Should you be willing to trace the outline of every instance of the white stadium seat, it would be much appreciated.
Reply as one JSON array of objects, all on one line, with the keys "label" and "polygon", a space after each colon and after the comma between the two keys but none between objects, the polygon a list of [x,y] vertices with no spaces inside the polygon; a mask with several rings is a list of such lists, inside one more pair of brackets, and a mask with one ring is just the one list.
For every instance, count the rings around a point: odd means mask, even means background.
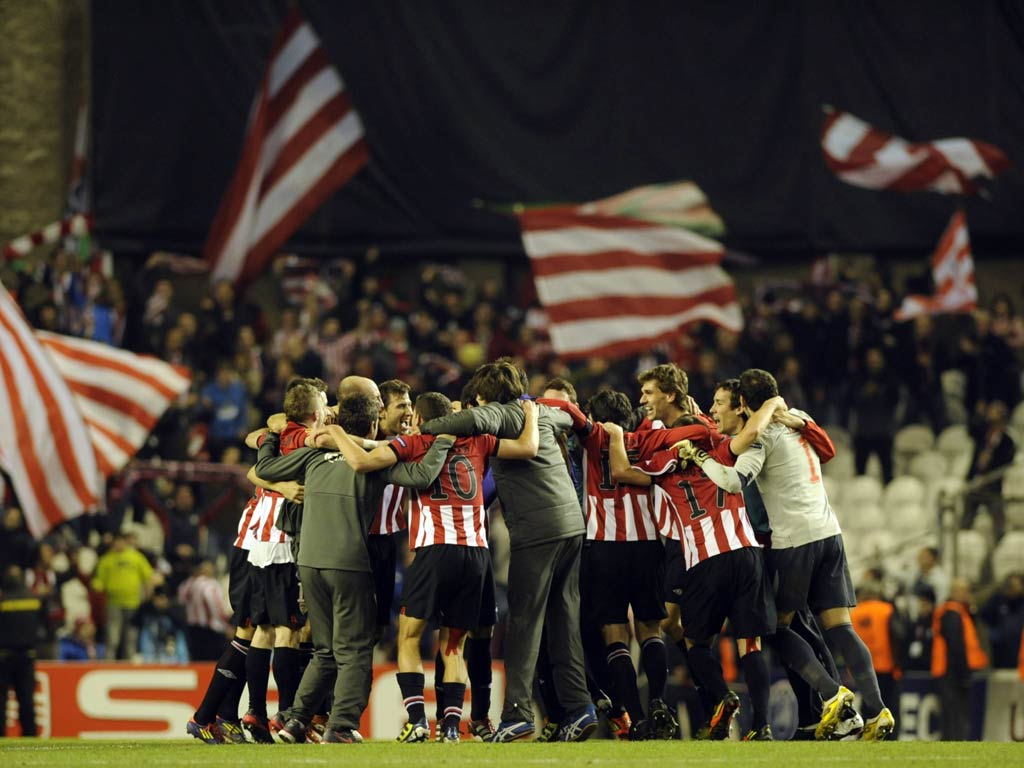
[{"label": "white stadium seat", "polygon": [[916,477],[908,475],[894,478],[886,487],[883,492],[882,505],[887,512],[895,513],[905,506],[920,506],[926,503],[926,490],[923,482]]},{"label": "white stadium seat", "polygon": [[944,455],[938,451],[926,450],[912,457],[909,464],[909,474],[919,479],[927,484],[948,476],[948,464]]},{"label": "white stadium seat", "polygon": [[959,575],[973,583],[979,581],[982,570],[989,553],[987,541],[983,535],[977,531],[971,530],[959,530],[957,534],[957,566],[956,571]]},{"label": "white stadium seat", "polygon": [[937,438],[936,449],[946,457],[948,465],[948,475],[961,478],[966,478],[973,456],[974,446],[965,426],[960,425],[954,425],[943,430]]},{"label": "white stadium seat", "polygon": [[1024,531],[1012,531],[1005,534],[993,551],[992,556],[993,577],[997,582],[1002,581],[1008,574],[1016,572],[1024,572]]},{"label": "white stadium seat", "polygon": [[1007,470],[1003,478],[1002,491],[1004,513],[1007,527],[1011,529],[1024,529],[1024,465],[1012,465]]},{"label": "white stadium seat", "polygon": [[911,458],[923,451],[932,449],[935,443],[935,436],[930,426],[919,424],[911,424],[899,429],[894,436],[893,451],[897,474],[905,474]]},{"label": "white stadium seat", "polygon": [[856,512],[857,507],[866,506],[876,506],[881,502],[883,490],[881,482],[876,478],[865,474],[848,480],[844,483],[843,500],[844,507],[849,508],[851,512]]}]

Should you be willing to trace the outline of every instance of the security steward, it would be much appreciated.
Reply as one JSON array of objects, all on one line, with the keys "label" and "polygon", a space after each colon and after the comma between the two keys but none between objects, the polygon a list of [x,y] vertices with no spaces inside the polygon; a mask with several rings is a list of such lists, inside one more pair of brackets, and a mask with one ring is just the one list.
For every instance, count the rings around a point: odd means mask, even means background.
[{"label": "security steward", "polygon": [[[7,702],[7,690],[13,685],[18,704],[21,735],[27,737],[36,737],[37,733],[34,707],[36,643],[40,633],[42,604],[39,598],[31,594],[25,583],[24,573],[18,565],[10,565],[4,571],[0,581],[0,702]],[[0,717],[0,737],[6,736],[6,717]]]}]

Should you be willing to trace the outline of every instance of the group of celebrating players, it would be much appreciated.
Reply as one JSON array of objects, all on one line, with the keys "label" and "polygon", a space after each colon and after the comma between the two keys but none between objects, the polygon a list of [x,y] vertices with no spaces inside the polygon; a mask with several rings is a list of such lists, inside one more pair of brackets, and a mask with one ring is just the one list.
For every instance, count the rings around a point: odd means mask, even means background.
[{"label": "group of celebrating players", "polygon": [[[323,381],[297,378],[286,392],[283,411],[246,439],[260,457],[248,475],[258,488],[242,514],[232,556],[230,593],[236,630],[186,731],[207,743],[256,741],[354,743],[371,688],[373,649],[390,619],[396,568],[395,534],[406,528],[414,557],[404,576],[398,631],[398,682],[408,718],[397,741],[422,743],[432,736],[425,710],[421,637],[438,626],[436,739],[579,741],[591,736],[603,712],[615,736],[632,740],[677,738],[678,722],[663,698],[667,681],[666,636],[682,650],[709,717],[703,731],[709,739],[726,739],[741,701],[729,688],[711,645],[726,625],[736,639],[753,717],[747,740],[772,740],[768,716],[770,678],[764,643],[771,645],[790,677],[801,711],[796,738],[885,740],[894,730],[894,718],[880,696],[869,652],[851,627],[849,608],[856,603],[838,522],[822,485],[821,466],[835,454],[830,438],[807,414],[786,406],[770,373],[754,368],[719,384],[707,415],[689,398],[686,372],[670,363],[639,374],[641,420],[624,393],[604,389],[579,408],[571,383],[553,379],[541,399],[528,398],[526,372],[507,358],[478,367],[457,404],[438,392],[421,393],[413,403],[405,383],[347,376],[337,387],[338,406],[329,409]],[[508,621],[505,639],[505,698],[497,727],[490,721],[491,637],[497,614],[487,530],[487,508],[497,497],[509,532]],[[649,699],[643,706],[630,650],[630,610]],[[838,651],[862,696],[859,714],[828,648]],[[281,710],[268,717],[266,696],[272,662]],[[536,734],[532,703],[538,685],[546,722]],[[242,687],[249,683],[249,710],[238,719]],[[463,704],[469,683],[472,709],[463,730]]]}]

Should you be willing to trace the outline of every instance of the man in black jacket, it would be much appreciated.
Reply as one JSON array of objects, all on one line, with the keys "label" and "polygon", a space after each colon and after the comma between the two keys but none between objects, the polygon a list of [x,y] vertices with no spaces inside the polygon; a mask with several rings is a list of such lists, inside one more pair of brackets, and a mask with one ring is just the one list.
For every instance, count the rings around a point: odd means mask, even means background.
[{"label": "man in black jacket", "polygon": [[[22,736],[29,737],[37,736],[34,706],[35,676],[35,645],[39,634],[41,603],[39,598],[33,595],[26,586],[22,569],[16,565],[11,565],[6,568],[0,581],[0,701],[6,704],[8,688],[13,687],[17,698]],[[6,713],[0,713],[0,736],[6,736]]]}]

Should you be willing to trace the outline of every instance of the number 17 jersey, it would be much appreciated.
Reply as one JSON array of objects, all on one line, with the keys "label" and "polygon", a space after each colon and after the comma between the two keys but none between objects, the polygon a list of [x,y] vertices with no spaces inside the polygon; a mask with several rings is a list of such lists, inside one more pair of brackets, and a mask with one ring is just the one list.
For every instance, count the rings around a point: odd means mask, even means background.
[{"label": "number 17 jersey", "polygon": [[[718,487],[694,464],[688,463],[681,469],[677,453],[672,450],[662,450],[633,467],[652,476],[667,497],[674,517],[674,524],[683,551],[685,567],[689,570],[701,562],[717,555],[747,547],[760,547],[747,514],[742,494],[729,493]],[[724,463],[729,463],[728,442],[722,442],[710,454]]]},{"label": "number 17 jersey", "polygon": [[[411,516],[409,528],[410,549],[445,544],[488,548],[486,513],[483,499],[482,480],[488,458],[496,454],[499,440],[491,434],[458,438],[450,450],[440,473],[430,488],[423,490],[411,490]],[[418,461],[423,458],[435,438],[430,435],[404,435],[392,439],[388,444],[400,461]]]}]

